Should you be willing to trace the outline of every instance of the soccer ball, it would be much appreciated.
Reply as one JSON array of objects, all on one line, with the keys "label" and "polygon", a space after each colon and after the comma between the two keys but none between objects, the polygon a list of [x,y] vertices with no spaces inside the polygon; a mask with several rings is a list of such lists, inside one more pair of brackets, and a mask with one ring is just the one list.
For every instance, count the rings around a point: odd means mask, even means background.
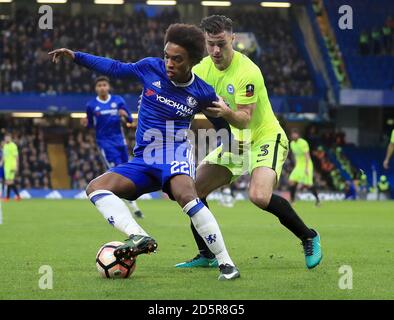
[{"label": "soccer ball", "polygon": [[121,261],[117,260],[113,253],[117,247],[124,244],[124,243],[117,241],[113,241],[103,245],[99,250],[96,256],[96,265],[99,272],[102,277],[111,278],[127,278],[134,272],[136,265],[136,258],[126,259]]}]

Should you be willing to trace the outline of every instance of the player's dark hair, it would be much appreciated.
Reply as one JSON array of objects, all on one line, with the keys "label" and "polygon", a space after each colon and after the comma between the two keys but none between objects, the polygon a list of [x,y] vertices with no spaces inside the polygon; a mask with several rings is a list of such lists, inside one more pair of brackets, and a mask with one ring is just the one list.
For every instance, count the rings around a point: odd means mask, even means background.
[{"label": "player's dark hair", "polygon": [[188,53],[188,54],[194,66],[197,64],[203,59],[205,51],[205,38],[203,33],[201,29],[194,25],[177,23],[175,24],[171,24],[168,28],[165,35],[164,44],[165,45],[169,42],[176,44],[184,48]]},{"label": "player's dark hair", "polygon": [[96,78],[94,83],[96,86],[98,82],[106,81],[109,85],[110,83],[110,81],[108,77],[104,76],[100,76]]},{"label": "player's dark hair", "polygon": [[212,15],[203,19],[202,20],[200,24],[201,29],[205,32],[216,35],[225,31],[232,32],[233,30],[233,23],[231,19],[223,15]]}]

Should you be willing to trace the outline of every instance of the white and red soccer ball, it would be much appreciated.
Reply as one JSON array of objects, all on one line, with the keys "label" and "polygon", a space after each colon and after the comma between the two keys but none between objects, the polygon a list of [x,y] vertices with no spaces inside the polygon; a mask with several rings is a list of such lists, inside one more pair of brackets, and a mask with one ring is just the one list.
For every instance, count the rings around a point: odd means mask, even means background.
[{"label": "white and red soccer ball", "polygon": [[121,261],[117,260],[114,254],[115,249],[124,243],[117,241],[113,241],[103,245],[99,250],[96,256],[96,265],[99,272],[102,277],[111,278],[128,278],[134,272],[136,265],[136,258],[126,259]]}]

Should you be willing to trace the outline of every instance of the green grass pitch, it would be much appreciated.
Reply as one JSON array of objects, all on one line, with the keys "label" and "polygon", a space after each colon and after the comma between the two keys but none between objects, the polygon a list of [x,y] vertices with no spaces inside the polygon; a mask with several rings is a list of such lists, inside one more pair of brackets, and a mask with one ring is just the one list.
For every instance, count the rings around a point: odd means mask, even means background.
[{"label": "green grass pitch", "polygon": [[[136,272],[128,279],[101,279],[95,267],[95,255],[101,244],[114,240],[123,240],[125,236],[107,224],[88,200],[25,200],[3,204],[3,223],[0,227],[0,299],[259,299],[394,299],[394,202],[326,202],[319,208],[315,208],[312,203],[302,202],[296,203],[295,207],[307,224],[317,228],[322,237],[323,259],[321,265],[312,270],[306,270],[302,249],[297,238],[280,225],[275,217],[256,208],[246,201],[237,202],[234,208],[229,209],[212,202],[211,207],[220,225],[230,253],[241,272],[241,278],[231,282],[221,282],[217,281],[218,269],[175,269],[174,264],[195,256],[196,250],[189,228],[189,219],[181,212],[176,203],[166,200],[140,201],[139,205],[147,217],[140,223],[158,242],[159,246],[157,254],[138,256]],[[41,290],[38,285],[41,275],[38,271],[41,265],[50,265],[53,270],[53,290]],[[353,274],[353,289],[343,291],[338,285],[341,275],[338,269],[343,265],[351,266]]]}]

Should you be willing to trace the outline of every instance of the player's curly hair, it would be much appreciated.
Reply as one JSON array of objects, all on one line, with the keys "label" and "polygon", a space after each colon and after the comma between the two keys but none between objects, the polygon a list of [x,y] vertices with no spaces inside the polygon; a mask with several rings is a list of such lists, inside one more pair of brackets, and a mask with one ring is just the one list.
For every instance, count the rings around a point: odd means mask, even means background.
[{"label": "player's curly hair", "polygon": [[194,66],[197,64],[203,59],[205,51],[205,38],[203,33],[201,29],[194,25],[188,24],[177,23],[175,24],[171,24],[168,28],[165,35],[164,44],[165,45],[169,42],[176,44],[184,48],[188,53],[188,54]]},{"label": "player's curly hair", "polygon": [[200,24],[201,29],[205,32],[216,35],[225,31],[232,32],[233,28],[233,21],[229,18],[223,15],[212,15],[202,19],[202,20]]}]

